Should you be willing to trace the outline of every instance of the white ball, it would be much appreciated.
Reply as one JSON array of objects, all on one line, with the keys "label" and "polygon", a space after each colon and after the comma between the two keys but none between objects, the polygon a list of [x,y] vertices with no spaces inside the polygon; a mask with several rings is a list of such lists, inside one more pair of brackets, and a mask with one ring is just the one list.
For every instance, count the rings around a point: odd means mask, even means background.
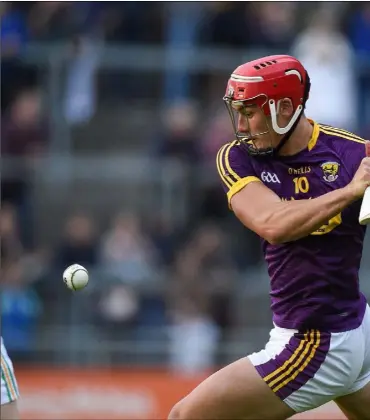
[{"label": "white ball", "polygon": [[63,280],[67,287],[72,290],[76,291],[82,289],[88,284],[89,278],[88,271],[82,266],[78,264],[73,264],[65,269],[63,276]]}]

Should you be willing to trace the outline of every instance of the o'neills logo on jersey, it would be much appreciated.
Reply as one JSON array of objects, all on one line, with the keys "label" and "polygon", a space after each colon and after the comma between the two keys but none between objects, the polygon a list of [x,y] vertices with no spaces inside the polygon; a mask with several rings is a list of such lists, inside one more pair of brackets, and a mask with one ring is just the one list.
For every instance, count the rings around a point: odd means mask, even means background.
[{"label": "o'neills logo on jersey", "polygon": [[324,180],[328,182],[332,182],[336,180],[338,177],[339,168],[340,164],[336,162],[326,162],[320,165],[323,171],[323,176]]},{"label": "o'neills logo on jersey", "polygon": [[272,173],[265,171],[264,170],[261,174],[261,179],[263,182],[270,183],[280,183],[280,181],[276,174],[274,173]]},{"label": "o'neills logo on jersey", "polygon": [[309,166],[304,166],[306,167],[294,168],[288,168],[288,173],[290,174],[297,175],[306,174],[311,172],[311,167]]}]

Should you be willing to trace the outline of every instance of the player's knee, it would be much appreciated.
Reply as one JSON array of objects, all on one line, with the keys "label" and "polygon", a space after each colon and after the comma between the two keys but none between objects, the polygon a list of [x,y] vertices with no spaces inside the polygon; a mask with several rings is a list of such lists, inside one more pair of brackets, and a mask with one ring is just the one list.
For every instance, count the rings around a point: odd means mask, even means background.
[{"label": "player's knee", "polygon": [[171,410],[168,417],[168,420],[180,420],[189,419],[189,413],[186,414],[186,408],[184,402],[184,400],[182,400],[175,404],[175,405]]},{"label": "player's knee", "polygon": [[181,419],[181,402],[179,402],[172,408],[168,416],[168,420],[177,420]]},{"label": "player's knee", "polygon": [[1,407],[0,420],[19,420],[19,414],[17,405],[17,401],[12,401],[12,402],[5,404],[1,405]]}]

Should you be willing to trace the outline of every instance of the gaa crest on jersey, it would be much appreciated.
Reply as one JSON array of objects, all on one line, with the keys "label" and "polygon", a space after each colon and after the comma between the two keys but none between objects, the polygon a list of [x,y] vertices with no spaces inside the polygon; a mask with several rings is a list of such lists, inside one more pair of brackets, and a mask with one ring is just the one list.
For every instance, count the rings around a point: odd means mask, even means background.
[{"label": "gaa crest on jersey", "polygon": [[266,183],[281,183],[278,177],[275,173],[271,173],[267,171],[263,171],[261,174],[261,180]]},{"label": "gaa crest on jersey", "polygon": [[339,168],[340,164],[336,162],[332,162],[330,161],[322,164],[321,167],[323,172],[323,176],[324,180],[328,182],[332,182],[336,180],[338,177]]}]

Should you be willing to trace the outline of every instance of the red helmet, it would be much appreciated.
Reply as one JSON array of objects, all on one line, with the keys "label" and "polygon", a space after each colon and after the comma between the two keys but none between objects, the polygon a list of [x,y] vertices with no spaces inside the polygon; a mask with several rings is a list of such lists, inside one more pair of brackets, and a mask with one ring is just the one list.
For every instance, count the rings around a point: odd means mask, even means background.
[{"label": "red helmet", "polygon": [[[304,67],[296,58],[286,55],[276,55],[274,56],[269,56],[246,63],[236,68],[228,81],[226,93],[224,100],[231,116],[237,138],[241,140],[249,139],[245,133],[238,133],[232,105],[237,104],[251,104],[258,105],[263,111],[266,116],[271,116],[272,129],[277,133],[282,135],[285,134],[284,143],[294,129],[302,113],[309,94],[310,84],[308,75]],[[286,127],[279,127],[277,121],[277,111],[279,107],[279,101],[285,98],[291,98],[295,112]]]}]

